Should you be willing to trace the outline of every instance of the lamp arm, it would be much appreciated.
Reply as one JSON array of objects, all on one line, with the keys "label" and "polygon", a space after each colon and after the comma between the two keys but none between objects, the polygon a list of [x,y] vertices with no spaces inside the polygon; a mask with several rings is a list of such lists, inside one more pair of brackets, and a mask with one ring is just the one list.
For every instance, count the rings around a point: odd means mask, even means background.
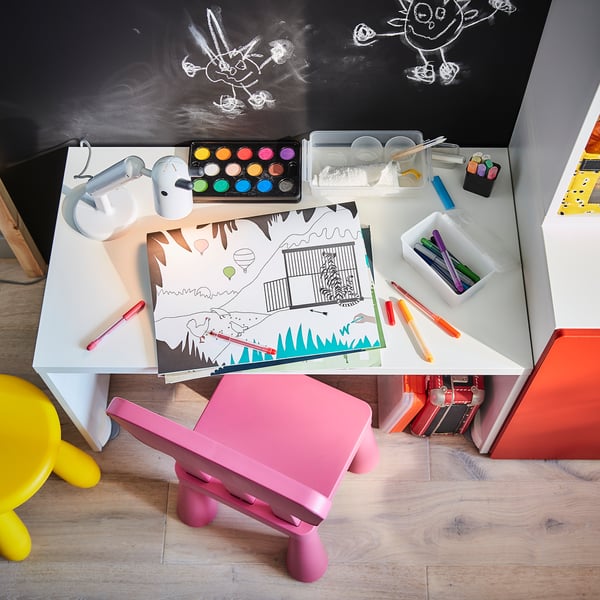
[{"label": "lamp arm", "polygon": [[80,232],[90,238],[100,241],[111,239],[131,225],[137,217],[137,207],[134,199],[123,185],[144,175],[152,179],[155,210],[161,217],[169,219],[182,219],[190,213],[193,206],[192,183],[186,162],[177,156],[166,156],[156,161],[152,169],[147,169],[143,160],[136,156],[130,156],[107,168],[91,178],[85,185],[78,188],[79,195],[73,209],[74,224]]},{"label": "lamp arm", "polygon": [[129,156],[102,171],[90,179],[85,186],[85,190],[82,199],[88,202],[92,201],[98,211],[99,210],[109,214],[113,209],[107,196],[108,192],[126,183],[143,175],[151,177],[151,171],[146,169],[144,161],[140,158],[136,156]]}]

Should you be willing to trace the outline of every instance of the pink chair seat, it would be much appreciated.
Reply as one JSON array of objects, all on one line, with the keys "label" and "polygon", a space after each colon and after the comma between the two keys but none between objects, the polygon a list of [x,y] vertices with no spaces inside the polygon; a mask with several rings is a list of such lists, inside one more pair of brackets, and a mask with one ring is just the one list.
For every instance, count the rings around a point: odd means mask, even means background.
[{"label": "pink chair seat", "polygon": [[106,412],[142,442],[175,458],[180,485],[178,495],[178,513],[183,522],[193,526],[203,526],[216,516],[217,502],[222,502],[289,536],[287,563],[291,575],[302,581],[314,581],[323,575],[327,567],[327,556],[318,536],[317,526],[328,514],[332,499],[345,471],[365,472],[376,466],[379,455],[371,427],[371,409],[367,403],[316,380],[302,375],[236,374],[223,377],[193,431],[121,398],[114,398]]}]

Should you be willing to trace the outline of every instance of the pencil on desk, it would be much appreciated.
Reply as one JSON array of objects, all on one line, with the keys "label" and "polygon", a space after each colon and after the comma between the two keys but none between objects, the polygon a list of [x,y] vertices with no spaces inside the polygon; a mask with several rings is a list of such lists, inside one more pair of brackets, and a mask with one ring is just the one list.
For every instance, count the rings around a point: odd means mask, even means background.
[{"label": "pencil on desk", "polygon": [[414,318],[411,313],[405,300],[401,299],[398,302],[399,309],[409,329],[412,334],[417,345],[424,358],[427,362],[433,362],[433,356],[425,344],[421,335],[414,322]]}]

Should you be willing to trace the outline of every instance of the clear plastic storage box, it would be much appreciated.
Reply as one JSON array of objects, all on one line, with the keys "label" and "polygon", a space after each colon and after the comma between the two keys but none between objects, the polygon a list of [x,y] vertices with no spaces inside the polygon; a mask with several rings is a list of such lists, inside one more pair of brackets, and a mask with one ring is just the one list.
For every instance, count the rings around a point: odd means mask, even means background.
[{"label": "clear plastic storage box", "polygon": [[[468,299],[486,284],[496,271],[502,271],[514,266],[510,261],[503,263],[490,255],[478,244],[472,239],[460,222],[446,213],[434,212],[401,235],[403,258],[427,280],[431,283],[444,299],[451,305],[456,305]],[[429,239],[434,229],[438,229],[448,251],[480,277],[473,285],[461,293],[456,292],[415,250],[415,246],[423,238]]]},{"label": "clear plastic storage box", "polygon": [[430,149],[403,156],[397,156],[423,142],[422,132],[412,130],[408,131],[355,131],[332,130],[311,132],[308,140],[303,140],[304,150],[303,179],[308,182],[313,193],[329,196],[339,194],[362,196],[369,195],[400,196],[422,190],[431,178],[431,153]]}]

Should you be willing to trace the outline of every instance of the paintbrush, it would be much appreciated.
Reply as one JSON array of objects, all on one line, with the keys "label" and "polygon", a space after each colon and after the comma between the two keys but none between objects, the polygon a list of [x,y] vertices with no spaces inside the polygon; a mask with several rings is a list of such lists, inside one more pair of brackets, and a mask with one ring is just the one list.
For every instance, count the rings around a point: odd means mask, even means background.
[{"label": "paintbrush", "polygon": [[433,139],[427,140],[417,145],[406,150],[400,151],[394,154],[390,157],[392,161],[397,161],[426,149],[440,144],[446,141],[446,136],[440,136]]}]

